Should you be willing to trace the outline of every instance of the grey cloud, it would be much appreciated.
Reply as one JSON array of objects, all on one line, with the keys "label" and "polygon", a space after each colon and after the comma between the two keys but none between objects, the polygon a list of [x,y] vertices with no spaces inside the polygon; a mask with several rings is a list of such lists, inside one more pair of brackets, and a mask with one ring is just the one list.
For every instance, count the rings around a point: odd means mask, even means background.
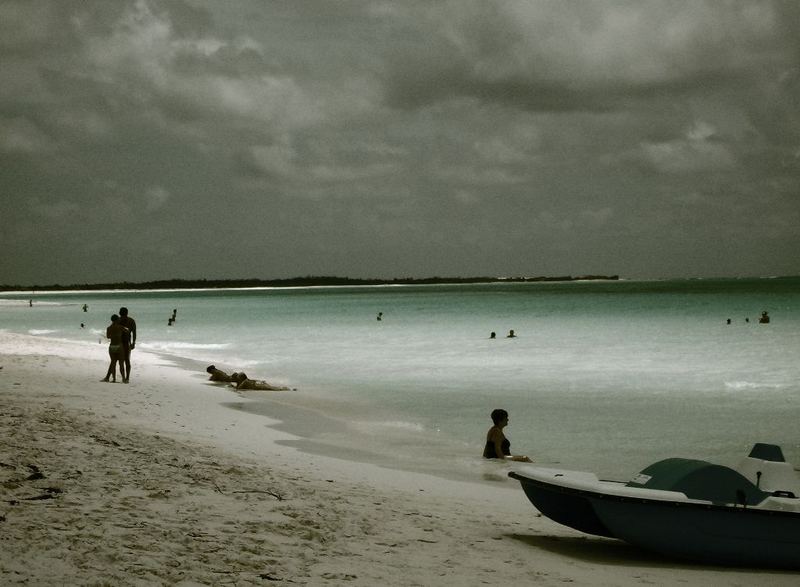
[{"label": "grey cloud", "polygon": [[796,57],[782,35],[784,3],[753,2],[730,5],[716,2],[567,2],[461,2],[446,4],[431,17],[432,22],[417,50],[409,53],[410,61],[395,58],[396,67],[388,72],[388,101],[393,106],[414,108],[440,100],[454,99],[460,96],[501,102],[536,111],[603,111],[630,107],[632,102],[705,96],[717,90],[742,86],[757,77],[790,66]]},{"label": "grey cloud", "polygon": [[[317,2],[62,1],[0,3],[0,247],[0,282],[68,282],[179,277],[285,276],[314,273],[378,276],[448,274],[619,273],[627,276],[797,272],[800,165],[800,10],[794,2],[599,1]],[[30,245],[30,234],[57,234],[59,246],[47,238]],[[127,260],[124,267],[106,258],[111,247]],[[127,237],[120,240],[115,225],[123,218]]]}]

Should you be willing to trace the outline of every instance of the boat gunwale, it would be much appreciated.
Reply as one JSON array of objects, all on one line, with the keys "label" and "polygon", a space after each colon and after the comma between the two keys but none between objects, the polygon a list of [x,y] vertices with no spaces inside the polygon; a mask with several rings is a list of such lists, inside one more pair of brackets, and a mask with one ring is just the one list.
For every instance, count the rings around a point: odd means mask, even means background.
[{"label": "boat gunwale", "polygon": [[[777,510],[754,507],[743,507],[739,504],[721,505],[703,501],[686,498],[687,501],[650,498],[646,497],[636,497],[624,495],[605,494],[600,492],[586,489],[580,489],[528,477],[512,470],[507,475],[523,484],[527,483],[550,490],[554,490],[559,493],[594,499],[670,507],[690,508],[740,514],[745,513],[800,519],[800,511]],[[800,498],[782,498],[786,499],[800,499]]]}]

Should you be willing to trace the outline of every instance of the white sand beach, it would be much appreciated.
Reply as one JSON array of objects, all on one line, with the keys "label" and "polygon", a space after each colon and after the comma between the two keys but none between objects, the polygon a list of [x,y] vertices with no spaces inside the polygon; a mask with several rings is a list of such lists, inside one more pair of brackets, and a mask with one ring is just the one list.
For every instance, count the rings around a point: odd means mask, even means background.
[{"label": "white sand beach", "polygon": [[270,427],[270,420],[222,405],[247,401],[232,390],[206,383],[204,378],[136,350],[130,385],[99,382],[107,367],[106,346],[63,342],[0,332],[0,583],[7,585],[252,585],[565,585],[797,585],[800,574],[776,570],[727,568],[693,564],[654,556],[617,541],[583,535],[538,516],[516,483],[463,483],[313,455],[276,443],[287,435]]}]

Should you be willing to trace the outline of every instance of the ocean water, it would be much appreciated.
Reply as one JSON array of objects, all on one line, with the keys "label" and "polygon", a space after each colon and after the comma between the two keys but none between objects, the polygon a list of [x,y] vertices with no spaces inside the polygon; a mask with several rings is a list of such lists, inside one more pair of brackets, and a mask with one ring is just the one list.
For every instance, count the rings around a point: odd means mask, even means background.
[{"label": "ocean water", "polygon": [[[509,436],[513,452],[528,454],[538,462],[597,472],[608,478],[626,478],[659,458],[682,456],[734,464],[757,441],[781,444],[787,457],[800,467],[800,278],[540,283],[183,291],[19,293],[0,295],[0,329],[101,344],[110,315],[126,304],[138,324],[138,348],[163,353],[195,370],[201,386],[207,363],[297,389],[291,393],[249,392],[252,402],[230,406],[279,419],[282,427],[300,438],[289,442],[305,450],[460,478],[492,478],[492,468],[480,458],[491,410],[501,406],[510,412]],[[763,310],[770,311],[771,324],[757,323]],[[177,309],[177,323],[167,326],[173,309]],[[518,337],[505,338],[512,328]]]}]

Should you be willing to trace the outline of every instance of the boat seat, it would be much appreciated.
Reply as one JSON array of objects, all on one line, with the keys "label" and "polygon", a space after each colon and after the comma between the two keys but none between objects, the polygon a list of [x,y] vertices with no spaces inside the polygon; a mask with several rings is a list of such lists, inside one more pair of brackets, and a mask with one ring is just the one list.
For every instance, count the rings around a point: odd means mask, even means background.
[{"label": "boat seat", "polygon": [[628,486],[679,492],[685,494],[687,498],[709,501],[715,504],[737,504],[747,506],[759,504],[771,494],[758,487],[737,470],[699,460],[676,458],[669,458],[650,465],[626,484]]},{"label": "boat seat", "polygon": [[786,463],[782,450],[780,446],[771,444],[761,443],[756,443],[751,450],[748,456],[751,458],[760,459],[766,461]]},{"label": "boat seat", "polygon": [[775,445],[763,444],[756,444],[747,457],[743,458],[741,462],[737,465],[736,470],[763,491],[768,491],[779,497],[785,497],[800,496],[800,480],[791,463],[785,461],[781,448]]}]

